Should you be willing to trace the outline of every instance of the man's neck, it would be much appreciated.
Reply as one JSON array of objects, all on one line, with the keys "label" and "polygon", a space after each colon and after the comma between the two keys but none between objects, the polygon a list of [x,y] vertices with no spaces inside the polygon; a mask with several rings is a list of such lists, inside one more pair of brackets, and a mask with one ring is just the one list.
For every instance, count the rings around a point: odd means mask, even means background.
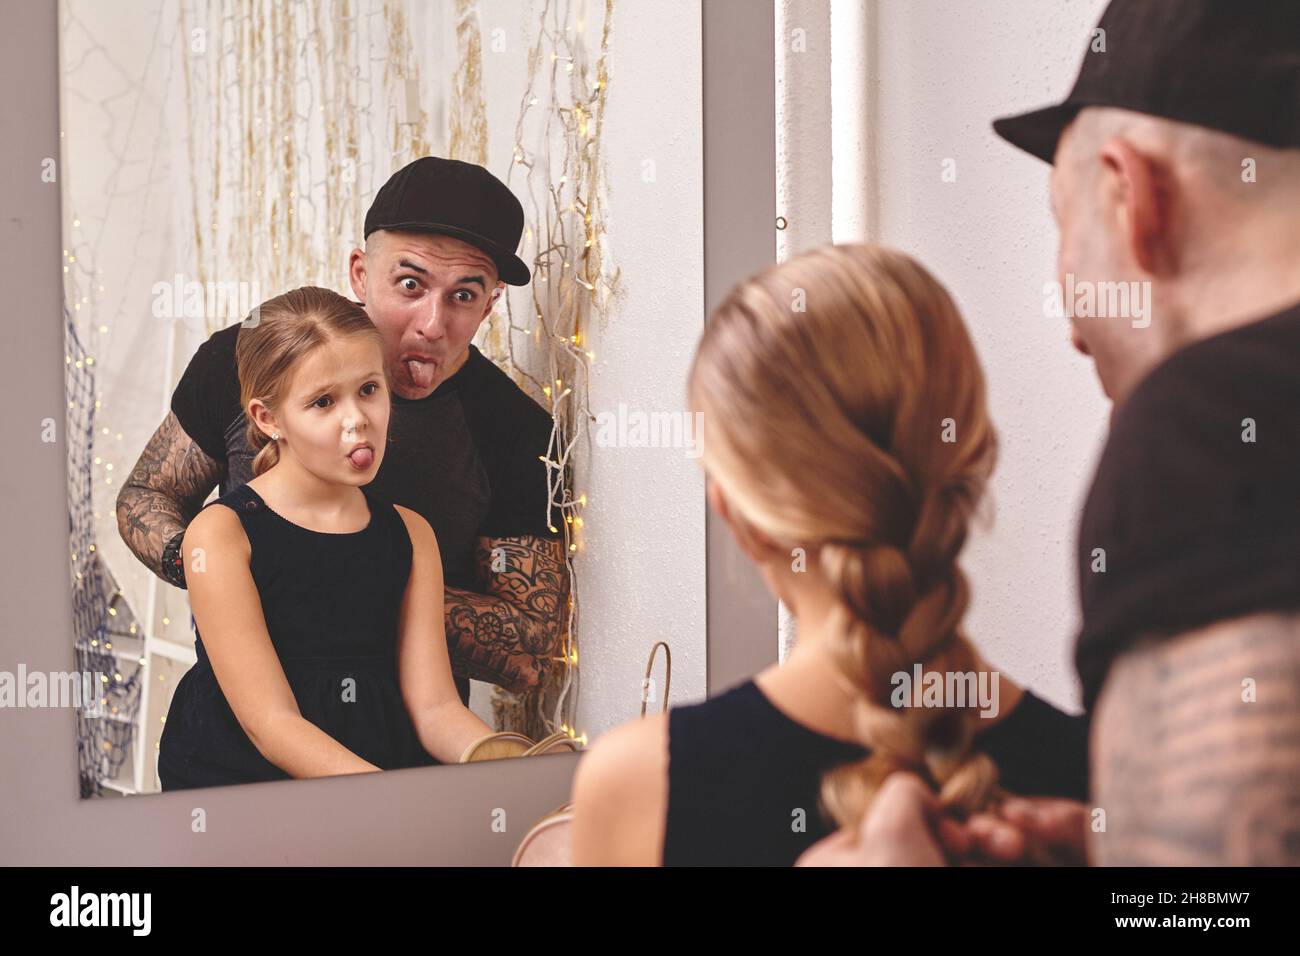
[{"label": "man's neck", "polygon": [[1156,287],[1152,295],[1158,328],[1146,330],[1160,335],[1141,356],[1133,355],[1121,377],[1112,382],[1108,392],[1113,402],[1112,417],[1138,384],[1175,353],[1192,344],[1271,316],[1300,303],[1300,248],[1259,238],[1238,247],[1243,250],[1259,250],[1257,255],[1242,252],[1228,265],[1222,265],[1227,252],[1205,263],[1203,270],[1173,286]]},{"label": "man's neck", "polygon": [[1188,288],[1180,292],[1179,342],[1174,343],[1176,347],[1204,339],[1276,314],[1300,302],[1300,249],[1292,242],[1276,243],[1259,238],[1239,245],[1233,266],[1212,271],[1208,267],[1200,278],[1189,283]]},{"label": "man's neck", "polygon": [[449,366],[449,370],[439,383],[439,385],[452,377],[460,371],[468,360],[472,345],[467,345],[458,358]]}]

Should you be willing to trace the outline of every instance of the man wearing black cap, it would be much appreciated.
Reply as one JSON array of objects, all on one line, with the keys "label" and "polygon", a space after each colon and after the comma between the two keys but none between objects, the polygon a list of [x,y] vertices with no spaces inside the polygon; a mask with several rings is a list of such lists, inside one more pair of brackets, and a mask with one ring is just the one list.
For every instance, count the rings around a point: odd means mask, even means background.
[{"label": "man wearing black cap", "polygon": [[[1063,104],[994,122],[998,135],[1052,164],[1052,205],[1060,228],[1059,267],[1062,289],[1127,286],[1149,291],[1150,315],[1113,314],[1084,298],[1065,302],[1076,348],[1093,358],[1104,390],[1114,403],[1110,433],[1084,509],[1078,540],[1083,625],[1075,653],[1091,727],[1092,808],[1042,805],[1040,819],[1017,813],[1017,832],[1074,845],[1098,865],[1300,865],[1300,355],[1300,4],[1209,0],[1113,0],[1102,19],[1074,89]],[[863,824],[867,855],[889,863],[942,860],[922,833],[929,792],[905,776],[889,786]],[[993,840],[1019,837],[986,818],[943,836],[948,849],[993,849]],[[839,844],[805,862],[872,862]]]},{"label": "man wearing black cap", "polygon": [[[382,335],[393,390],[387,454],[369,489],[424,516],[436,533],[444,566],[446,631],[458,689],[467,703],[470,677],[520,692],[537,684],[562,632],[570,592],[562,542],[549,526],[546,464],[552,418],[470,342],[507,284],[526,285],[530,269],[515,255],[525,222],[522,207],[509,188],[481,166],[426,156],[399,170],[377,193],[364,223],[365,248],[352,250],[347,268],[351,288]],[[246,445],[235,356],[239,322],[217,332],[197,350],[174,392],[170,412],[147,446],[117,499],[119,528],[127,544],[149,568],[180,588],[186,586],[179,548],[185,527],[218,483],[222,494],[250,480],[253,451]]]}]

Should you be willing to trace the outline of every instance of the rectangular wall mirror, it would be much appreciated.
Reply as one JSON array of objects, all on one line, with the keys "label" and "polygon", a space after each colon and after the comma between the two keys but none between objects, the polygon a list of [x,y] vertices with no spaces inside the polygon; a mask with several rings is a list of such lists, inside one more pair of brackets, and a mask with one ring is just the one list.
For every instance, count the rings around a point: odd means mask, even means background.
[{"label": "rectangular wall mirror", "polygon": [[[212,694],[224,683],[252,715],[285,686],[378,761],[455,764],[480,733],[517,732],[528,742],[495,741],[502,756],[547,739],[568,750],[664,701],[665,656],[643,682],[653,646],[669,645],[673,701],[706,696],[706,519],[695,423],[686,407],[685,372],[705,314],[704,144],[700,5],[692,0],[343,0],[273,3],[250,0],[62,0],[59,11],[62,229],[74,636],[77,671],[94,675],[101,705],[78,713],[76,738],[83,798],[149,794],[172,788],[260,782],[284,769],[232,743],[242,727]],[[408,598],[399,536],[376,538],[374,521],[396,504],[425,519],[439,540],[449,664],[475,722],[401,727],[406,665],[430,681],[435,662],[356,662],[398,645]],[[513,257],[452,229],[422,227],[467,205],[460,194],[494,178],[522,207],[521,278],[489,303],[494,283],[459,280]],[[232,504],[225,525],[248,542],[244,577],[222,577],[224,588],[180,587],[162,575],[169,541],[217,499]],[[304,318],[302,309],[258,307],[302,286],[331,290],[337,316],[308,310],[306,321],[346,330],[348,302],[363,303],[379,340],[334,335],[326,346],[294,352],[270,327]],[[375,198],[393,174],[426,155],[473,165],[486,179],[442,179],[438,196]],[[257,474],[238,363],[284,391],[282,404],[261,403],[280,458]],[[363,382],[290,407],[316,372],[352,382],[354,354],[386,363],[388,399]],[[181,556],[187,581],[216,569],[239,549]],[[245,577],[257,586],[266,635],[248,637],[249,607]],[[482,209],[482,232],[511,231],[510,215]],[[363,235],[372,204],[385,225],[417,224]],[[201,649],[207,629],[221,649]]]}]

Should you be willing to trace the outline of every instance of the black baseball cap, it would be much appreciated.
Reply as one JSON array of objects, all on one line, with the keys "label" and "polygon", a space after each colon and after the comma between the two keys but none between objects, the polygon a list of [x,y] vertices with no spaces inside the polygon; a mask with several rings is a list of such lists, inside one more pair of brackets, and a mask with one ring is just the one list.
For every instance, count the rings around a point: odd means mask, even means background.
[{"label": "black baseball cap", "polygon": [[1111,0],[1092,36],[1074,87],[1063,103],[993,121],[994,131],[1010,143],[1052,164],[1061,132],[1085,106],[1106,106],[1120,108],[1210,128],[1280,148],[1300,148],[1300,3],[1295,0]]},{"label": "black baseball cap", "polygon": [[439,233],[462,240],[480,249],[492,258],[502,281],[515,286],[527,285],[531,277],[530,269],[515,253],[523,233],[524,215],[522,205],[507,186],[483,167],[457,160],[426,155],[397,170],[377,192],[365,219],[364,237],[378,230]]}]

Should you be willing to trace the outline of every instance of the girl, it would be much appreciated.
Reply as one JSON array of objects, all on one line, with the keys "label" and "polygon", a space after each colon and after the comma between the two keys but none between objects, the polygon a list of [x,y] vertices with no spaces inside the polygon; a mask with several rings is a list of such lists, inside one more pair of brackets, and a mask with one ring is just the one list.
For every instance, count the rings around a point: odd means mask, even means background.
[{"label": "girl", "polygon": [[[691,408],[705,415],[704,463],[710,503],[798,622],[798,644],[785,662],[716,697],[608,732],[581,762],[574,782],[574,862],[586,864],[789,864],[835,825],[856,822],[879,783],[895,768],[914,768],[939,790],[942,804],[960,812],[983,807],[996,798],[998,775],[1010,791],[1086,798],[1086,726],[990,671],[959,630],[969,595],[958,561],[973,511],[994,464],[995,442],[976,353],[949,295],[922,267],[902,254],[869,245],[824,246],[767,270],[734,289],[709,320],[692,366],[688,388]],[[975,685],[996,688],[995,706],[897,706],[896,690],[919,662],[926,674],[981,674]]]},{"label": "girl", "polygon": [[259,307],[240,330],[235,351],[250,445],[257,451],[251,481],[207,504],[186,529],[183,548],[198,660],[175,688],[160,745],[158,771],[163,790],[365,772],[457,760],[468,744],[492,731],[461,703],[453,682],[443,627],[443,581],[437,541],[426,519],[406,508],[382,502],[365,489],[383,460],[391,404],[380,335],[360,306],[326,289],[306,287],[275,297]]}]

